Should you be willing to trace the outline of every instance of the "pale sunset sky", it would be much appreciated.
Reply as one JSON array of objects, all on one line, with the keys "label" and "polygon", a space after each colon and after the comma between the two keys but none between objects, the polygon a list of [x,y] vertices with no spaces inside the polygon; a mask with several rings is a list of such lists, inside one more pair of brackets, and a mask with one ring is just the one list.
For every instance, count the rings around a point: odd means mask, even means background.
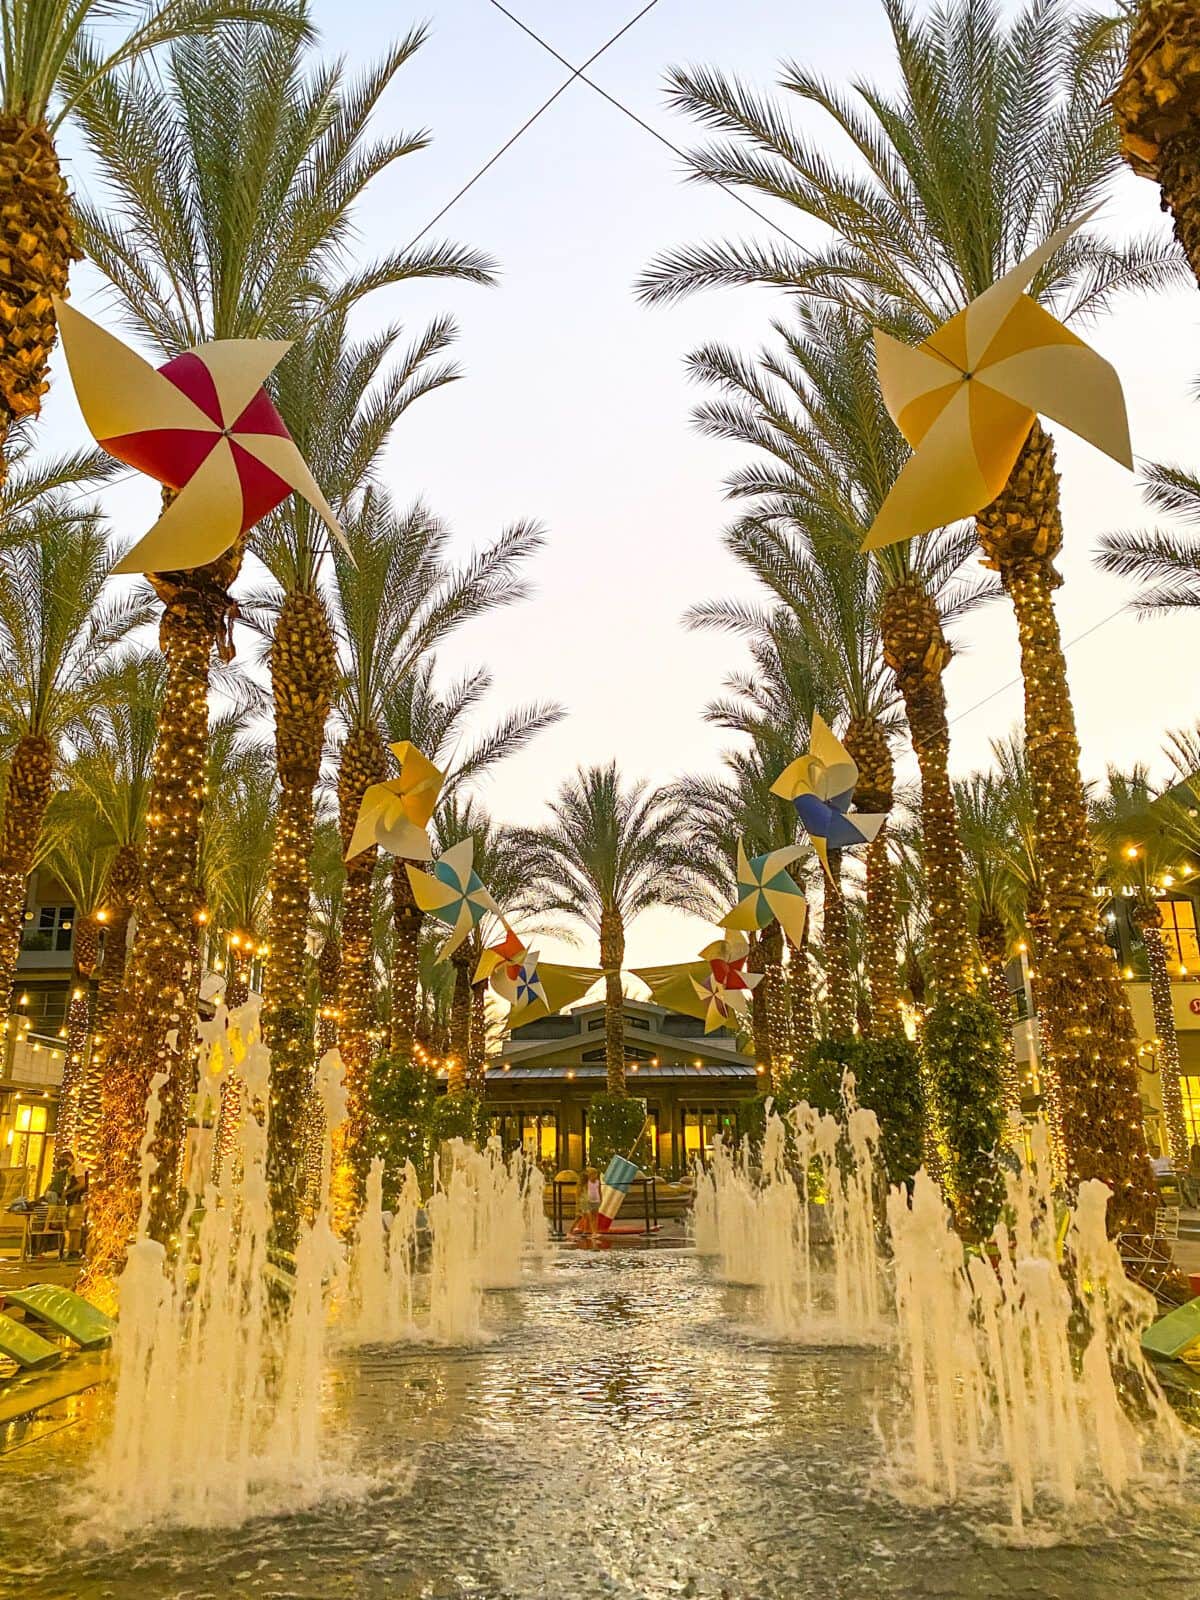
[{"label": "pale sunset sky", "polygon": [[[770,233],[725,193],[683,183],[678,159],[585,85],[576,81],[433,231],[488,251],[503,269],[496,289],[439,283],[384,292],[366,304],[364,323],[402,319],[411,331],[442,310],[457,317],[463,381],[423,401],[402,421],[390,453],[387,485],[400,503],[420,495],[450,522],[464,554],[521,516],[541,520],[549,537],[529,602],[468,626],[442,654],[446,674],[486,662],[496,678],[486,717],[529,698],[558,698],[570,716],[488,779],[482,795],[497,817],[531,823],[574,764],[617,757],[624,773],[657,783],[717,763],[725,737],[701,721],[702,707],[744,657],[736,642],[682,630],[681,612],[703,597],[754,592],[719,542],[731,512],[720,485],[740,453],[697,437],[688,416],[701,395],[686,382],[682,358],[700,342],[719,338],[751,352],[770,337],[770,319],[787,314],[782,296],[766,291],[712,291],[665,310],[640,307],[630,286],[653,255],[689,241]],[[363,0],[314,0],[325,49],[361,66],[414,21],[429,21],[430,40],[401,73],[381,109],[380,128],[430,128],[432,147],[398,163],[377,182],[359,216],[363,260],[404,245],[568,75],[486,0],[433,0],[427,10]],[[1162,733],[1196,720],[1194,621],[1186,616],[1146,623],[1120,611],[1128,587],[1095,571],[1090,555],[1100,531],[1147,522],[1133,477],[1060,431],[1067,537],[1058,607],[1068,652],[1086,771],[1147,759],[1160,774]],[[661,0],[588,73],[679,146],[695,141],[693,127],[663,107],[662,76],[670,64],[716,64],[765,90],[782,60],[804,61],[834,81],[891,79],[890,39],[877,1]],[[1200,463],[1200,403],[1187,396],[1200,371],[1200,291],[1153,302],[1131,298],[1089,335],[1123,377],[1138,456]],[[971,618],[948,676],[956,771],[987,763],[989,738],[1006,733],[1021,715],[1015,625],[1003,602]],[[638,0],[511,0],[510,8],[577,65],[639,10]],[[643,916],[628,937],[628,963],[691,959],[706,930],[671,912]],[[1119,231],[1161,226],[1155,186],[1127,175],[1116,188],[1103,220]],[[113,491],[114,523],[133,534],[153,520],[158,490],[145,482]],[[48,411],[54,443],[82,443],[85,433],[60,370]],[[80,308],[105,315],[96,277],[82,270],[74,278]],[[79,189],[93,188],[86,159],[69,172]],[[794,214],[779,213],[784,226],[805,236]],[[589,940],[570,959],[595,957]]]}]

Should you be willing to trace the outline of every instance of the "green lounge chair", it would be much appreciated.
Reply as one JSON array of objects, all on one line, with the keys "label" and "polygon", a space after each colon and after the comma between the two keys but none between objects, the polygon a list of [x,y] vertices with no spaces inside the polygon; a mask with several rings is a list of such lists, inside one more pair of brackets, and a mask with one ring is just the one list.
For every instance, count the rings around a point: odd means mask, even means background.
[{"label": "green lounge chair", "polygon": [[30,1315],[66,1335],[85,1350],[96,1349],[108,1344],[116,1327],[115,1320],[72,1291],[55,1285],[40,1284],[24,1288],[5,1291],[5,1298],[26,1311]]},{"label": "green lounge chair", "polygon": [[43,1367],[62,1359],[64,1351],[46,1340],[25,1325],[0,1312],[0,1354],[16,1362],[20,1367],[31,1370]]}]

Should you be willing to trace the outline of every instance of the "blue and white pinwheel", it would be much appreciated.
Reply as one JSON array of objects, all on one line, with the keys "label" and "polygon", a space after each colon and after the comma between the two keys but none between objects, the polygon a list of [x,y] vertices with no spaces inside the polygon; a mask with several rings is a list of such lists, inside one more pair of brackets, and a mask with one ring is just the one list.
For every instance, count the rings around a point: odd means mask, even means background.
[{"label": "blue and white pinwheel", "polygon": [[859,770],[843,744],[837,739],[819,714],[813,716],[810,752],[792,761],[772,786],[772,793],[791,800],[823,866],[831,877],[827,851],[849,849],[873,841],[886,819],[886,815],[871,815],[850,811]]},{"label": "blue and white pinwheel", "polygon": [[787,846],[753,858],[747,857],[743,842],[739,840],[737,873],[738,902],[722,920],[722,927],[738,930],[762,929],[777,919],[792,943],[798,945],[803,935],[808,905],[802,890],[786,869],[803,853],[799,845]]},{"label": "blue and white pinwheel", "polygon": [[404,863],[418,908],[450,927],[451,933],[438,952],[437,961],[443,961],[454,951],[489,912],[499,916],[499,908],[473,868],[474,839],[469,836],[445,851],[427,872]]},{"label": "blue and white pinwheel", "polygon": [[491,982],[493,990],[515,1009],[538,1004],[549,1006],[549,1001],[539,968],[539,957],[537,951],[527,950],[512,962],[499,965],[492,974]]}]

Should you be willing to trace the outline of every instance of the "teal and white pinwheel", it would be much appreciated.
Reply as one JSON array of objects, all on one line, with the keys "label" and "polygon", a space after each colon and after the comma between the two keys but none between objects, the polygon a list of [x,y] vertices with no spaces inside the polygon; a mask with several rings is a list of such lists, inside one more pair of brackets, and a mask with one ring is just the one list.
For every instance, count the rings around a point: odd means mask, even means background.
[{"label": "teal and white pinwheel", "polygon": [[772,786],[772,793],[791,800],[825,870],[831,877],[827,851],[844,850],[873,841],[887,818],[883,814],[871,815],[850,811],[859,772],[844,745],[834,735],[819,714],[813,716],[810,752],[792,761]]},{"label": "teal and white pinwheel", "polygon": [[499,908],[473,868],[474,840],[469,836],[446,850],[428,872],[404,863],[418,908],[450,927],[451,933],[440,949],[436,959],[440,962],[452,954],[489,912],[500,916]]},{"label": "teal and white pinwheel", "polygon": [[802,855],[801,846],[787,846],[753,858],[747,857],[743,842],[739,840],[737,873],[738,901],[720,924],[726,928],[740,930],[762,929],[777,919],[792,944],[799,944],[803,934],[807,912],[807,903],[800,887],[787,871],[788,866]]}]

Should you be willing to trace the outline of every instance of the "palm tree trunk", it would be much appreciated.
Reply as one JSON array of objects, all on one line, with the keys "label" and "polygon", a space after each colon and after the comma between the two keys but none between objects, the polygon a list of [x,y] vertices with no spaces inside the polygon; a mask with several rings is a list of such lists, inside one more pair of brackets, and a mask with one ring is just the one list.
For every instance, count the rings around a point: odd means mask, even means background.
[{"label": "palm tree trunk", "polygon": [[1000,1024],[990,1004],[975,993],[976,947],[968,922],[958,820],[948,768],[949,734],[943,679],[951,654],[936,606],[917,582],[895,584],[885,596],[880,616],[884,656],[903,700],[921,778],[922,847],[929,901],[927,946],[934,987],[934,1003],[927,1016],[923,1036],[925,1058],[926,1154],[942,1173],[961,1228],[975,1234],[988,1232],[999,1198],[991,1153],[1002,1124],[1000,1080],[1005,1047]]},{"label": "palm tree trunk", "polygon": [[1144,0],[1132,33],[1124,74],[1113,101],[1122,134],[1123,153],[1136,172],[1159,180],[1163,208],[1172,214],[1176,236],[1200,283],[1200,15],[1193,0]]},{"label": "palm tree trunk", "polygon": [[319,595],[293,588],[282,601],[270,654],[279,798],[269,880],[270,917],[268,940],[270,956],[264,976],[263,1031],[271,1052],[271,1112],[268,1130],[267,1171],[277,1243],[285,1250],[294,1249],[298,1234],[301,1150],[308,1094],[314,1066],[314,1027],[306,996],[307,941],[310,922],[310,864],[314,824],[314,792],[319,778],[325,728],[336,680],[335,644],[325,606]]},{"label": "palm tree trunk", "polygon": [[50,742],[40,735],[24,734],[16,744],[5,785],[3,815],[0,819],[0,1023],[7,1027],[24,924],[26,887],[53,788],[54,752]]},{"label": "palm tree trunk", "polygon": [[[904,1032],[900,1004],[897,954],[898,936],[892,864],[888,852],[886,824],[866,851],[867,903],[865,954],[871,1001],[869,1033],[874,1039],[894,1036]],[[894,801],[894,767],[888,738],[877,718],[853,718],[847,726],[843,742],[860,771],[853,804],[865,813],[890,815]]]},{"label": "palm tree trunk", "polygon": [[485,1094],[486,1086],[487,1051],[487,1022],[486,1001],[488,985],[486,981],[472,986],[471,1003],[470,1042],[467,1071],[469,1090],[481,1097]]},{"label": "palm tree trunk", "polygon": [[758,1061],[761,1072],[760,1090],[773,1090],[791,1062],[789,1010],[783,963],[783,933],[779,924],[774,922],[762,931],[760,942],[764,975],[760,988],[765,991],[766,1056]]},{"label": "palm tree trunk", "polygon": [[1142,1120],[1134,1027],[1117,966],[1100,932],[1093,890],[1095,874],[1074,717],[1053,591],[1060,581],[1052,563],[1063,544],[1059,486],[1052,440],[1036,422],[1004,492],[977,520],[986,563],[998,571],[1016,612],[1025,692],[1025,738],[1035,804],[1038,853],[1045,878],[1048,940],[1040,962],[1042,1002],[1049,1016],[1069,1180],[1102,1179],[1113,1192],[1109,1218],[1114,1229],[1149,1228],[1156,1203]]},{"label": "palm tree trunk", "polygon": [[318,960],[319,1003],[317,1029],[317,1051],[320,1056],[338,1044],[339,992],[341,965],[341,947],[339,938],[331,929],[326,934]]},{"label": "palm tree trunk", "polygon": [[986,971],[988,992],[997,1015],[1001,1020],[1008,1047],[1002,1063],[1001,1083],[1005,1113],[1006,1146],[1015,1147],[1015,1131],[1022,1121],[1020,1074],[1015,1052],[1014,1009],[1006,974],[1007,956],[1007,941],[1004,926],[994,914],[980,913],[977,938]]},{"label": "palm tree trunk", "polygon": [[223,639],[229,603],[227,592],[240,564],[240,546],[206,569],[154,579],[167,604],[160,627],[160,646],[166,659],[166,685],[159,713],[133,949],[119,1007],[104,1048],[100,1169],[92,1197],[88,1282],[110,1277],[119,1266],[139,1213],[140,1152],[151,1080],[163,1073],[162,1108],[152,1148],[151,1200],[148,1226],[153,1237],[164,1243],[172,1230],[177,1206],[176,1181],[192,1084],[195,1017],[188,1005],[201,905],[198,884],[198,860],[208,736],[208,680],[214,641]]},{"label": "palm tree trunk", "polygon": [[44,124],[30,124],[19,116],[0,116],[0,257],[4,258],[0,285],[0,459],[13,422],[40,412],[41,398],[48,387],[47,366],[57,335],[51,295],[65,296],[71,261],[83,258],[75,243],[72,210],[50,132]]},{"label": "palm tree trunk", "polygon": [[605,978],[605,1031],[607,1092],[612,1095],[623,1095],[627,1093],[626,1085],[623,1010],[624,1001],[621,978],[625,942],[623,922],[619,912],[612,909],[602,911],[599,931],[600,959]]},{"label": "palm tree trunk", "polygon": [[[378,851],[373,845],[347,862],[342,908],[339,1020],[340,1049],[345,1071],[348,1111],[342,1156],[348,1168],[348,1201],[357,1211],[370,1157],[367,1094],[371,1057],[371,1033],[375,1019],[374,943],[372,920],[372,882]],[[339,824],[344,848],[348,847],[366,788],[386,778],[386,757],[382,739],[376,728],[353,728],[344,743],[338,775]]]},{"label": "palm tree trunk", "polygon": [[809,928],[807,918],[799,945],[789,941],[788,983],[791,1033],[790,1052],[794,1062],[806,1067],[815,1040],[811,962],[809,952]]},{"label": "palm tree trunk", "polygon": [[1163,1116],[1171,1161],[1177,1173],[1187,1171],[1189,1163],[1189,1142],[1182,1101],[1179,1048],[1167,961],[1161,930],[1163,918],[1159,906],[1149,894],[1143,891],[1134,910],[1134,921],[1141,934],[1147,957],[1163,1107]]},{"label": "palm tree trunk", "polygon": [[829,873],[823,875],[823,901],[822,950],[825,972],[829,1034],[833,1039],[851,1039],[854,1035],[854,996],[850,969],[847,915],[841,880],[842,854],[836,850],[828,850]]},{"label": "palm tree trunk", "polygon": [[96,966],[99,950],[99,926],[93,915],[80,915],[77,908],[72,941],[73,952],[71,997],[67,1009],[66,1059],[60,1088],[56,1129],[56,1153],[75,1152],[79,1126],[79,1096],[86,1065],[91,1007],[90,981]]},{"label": "palm tree trunk", "polygon": [[468,1085],[468,1067],[471,1045],[472,993],[470,982],[471,968],[471,955],[460,947],[451,958],[454,972],[454,982],[451,1015],[451,1050],[447,1081],[447,1093],[456,1096],[466,1095]]},{"label": "palm tree trunk", "polygon": [[420,940],[423,915],[415,900],[404,862],[395,859],[392,869],[393,959],[391,979],[391,1010],[390,1047],[393,1053],[412,1059],[417,1030],[419,1002]]},{"label": "palm tree trunk", "polygon": [[747,963],[747,970],[763,977],[751,993],[751,1028],[752,1046],[756,1064],[764,1068],[764,1075],[771,1076],[771,1044],[767,1002],[766,955],[760,933],[750,933],[750,947]]},{"label": "palm tree trunk", "polygon": [[106,889],[107,906],[97,915],[103,918],[105,930],[103,956],[99,971],[91,1047],[80,1084],[75,1138],[76,1150],[88,1173],[98,1170],[102,1121],[102,1077],[108,1037],[116,1017],[124,984],[131,921],[141,882],[141,858],[139,846],[126,843],[118,848],[109,872]]}]

